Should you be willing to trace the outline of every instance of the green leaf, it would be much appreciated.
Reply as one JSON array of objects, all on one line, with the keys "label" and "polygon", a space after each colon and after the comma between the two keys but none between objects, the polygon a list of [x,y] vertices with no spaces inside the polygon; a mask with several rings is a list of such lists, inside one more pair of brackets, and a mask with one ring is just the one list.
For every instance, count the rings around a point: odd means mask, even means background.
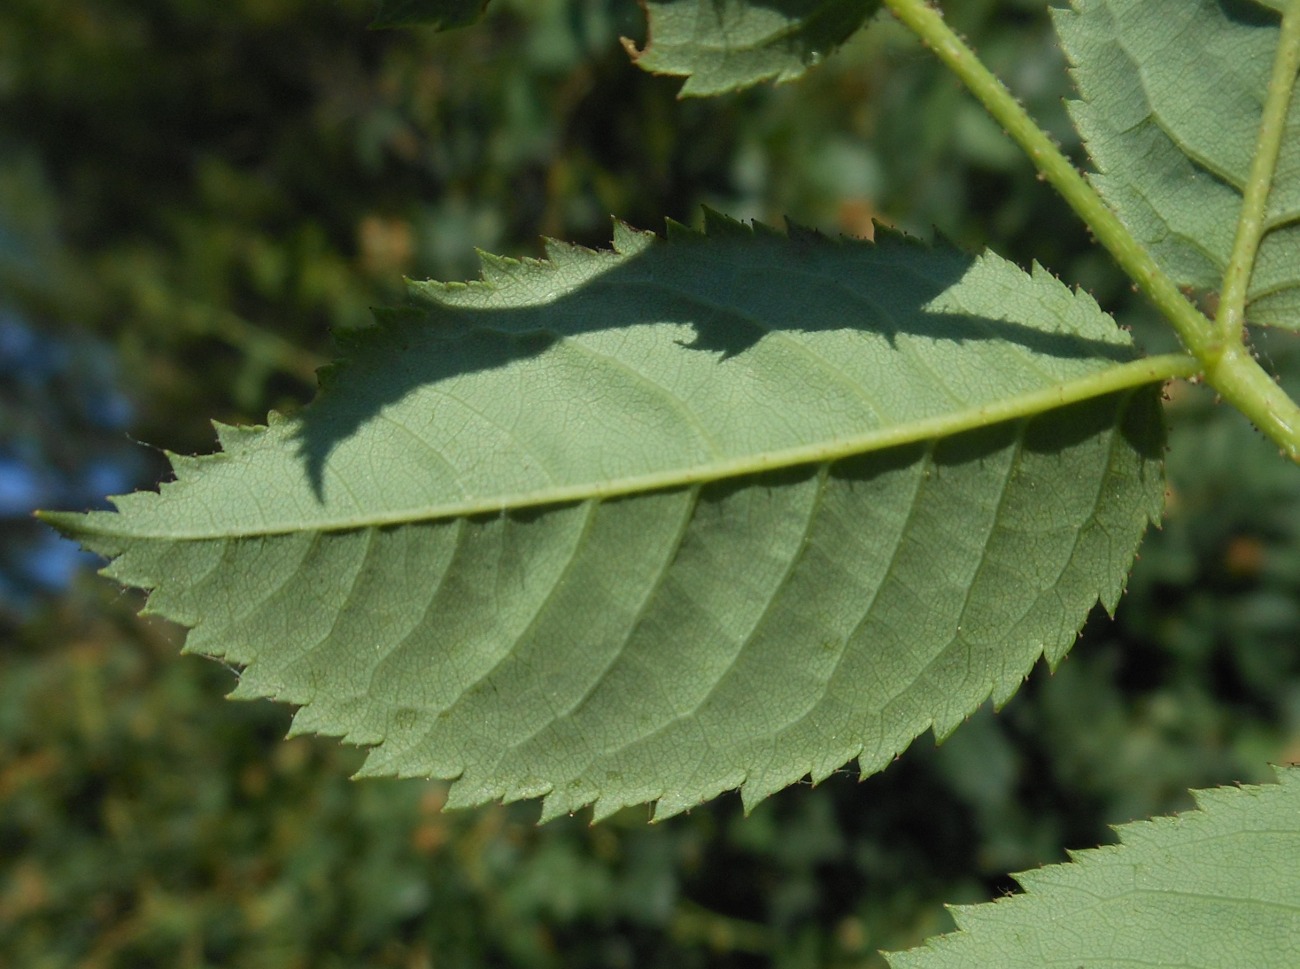
[{"label": "green leaf", "polygon": [[944,736],[989,696],[1005,702],[1040,655],[1059,661],[1096,600],[1114,606],[1144,527],[1160,511],[1162,430],[1156,379],[1109,316],[1038,268],[1030,275],[991,254],[976,258],[887,236],[878,244],[752,229],[711,216],[708,237],[674,227],[667,242],[618,226],[612,253],[552,245],[547,263],[486,257],[483,282],[415,286],[417,303],[346,347],[350,359],[325,376],[321,397],[299,417],[258,429],[218,428],[224,454],[174,459],[177,481],[115,501],[120,511],[50,517],[89,547],[114,558],[109,575],[152,591],[149,608],[193,628],[186,648],[245,667],[236,694],[301,704],[294,726],[373,746],[363,773],[455,777],[451,805],[546,795],[545,817],[595,803],[597,816],[655,799],[662,817],[739,786],[748,804],[808,774],[819,780],[856,756],[864,773],[880,769],[925,728]]},{"label": "green leaf", "polygon": [[688,77],[680,93],[684,96],[704,96],[729,92],[768,80],[783,82],[797,78],[837,48],[879,10],[879,0],[648,0],[644,3],[650,27],[646,49],[633,55],[638,65],[651,72]]},{"label": "green leaf", "polygon": [[1300,769],[1279,769],[1279,784],[1194,792],[1198,810],[1175,816],[1119,826],[1120,845],[1072,853],[1072,862],[1016,875],[1026,893],[983,905],[951,908],[960,931],[930,940],[924,947],[889,956],[892,969],[949,969],[994,966],[1004,969],[1039,969],[1046,966],[1128,969],[1139,966],[1209,969],[1295,969],[1300,935]]},{"label": "green leaf", "polygon": [[379,8],[370,26],[376,29],[425,25],[443,30],[470,25],[478,20],[487,6],[488,0],[381,0]]},{"label": "green leaf", "polygon": [[[1280,34],[1279,18],[1258,6],[1202,0],[1156,4],[1147,0],[1073,0],[1073,10],[1054,10],[1058,30],[1082,100],[1070,103],[1070,111],[1098,171],[1093,182],[1137,237],[1178,283],[1205,291],[1218,289],[1227,266],[1261,121],[1267,85]],[[1300,101],[1291,103],[1276,174],[1265,211],[1266,228],[1248,292],[1247,313],[1251,322],[1300,329],[1300,263],[1293,257],[1300,244]]]}]

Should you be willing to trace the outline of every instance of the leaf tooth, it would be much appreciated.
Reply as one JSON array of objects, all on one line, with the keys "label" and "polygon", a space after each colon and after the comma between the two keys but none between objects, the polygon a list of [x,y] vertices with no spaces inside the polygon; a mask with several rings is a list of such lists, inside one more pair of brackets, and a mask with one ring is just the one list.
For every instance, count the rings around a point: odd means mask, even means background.
[{"label": "leaf tooth", "polygon": [[[684,812],[700,804],[713,799],[726,791],[739,789],[743,801],[750,782],[745,772],[733,771],[718,779],[709,777],[705,783],[699,783],[677,790],[666,792],[655,801],[653,820],[657,822]],[[745,801],[745,811],[749,811],[752,805]],[[779,787],[767,793],[774,793]],[[760,797],[754,803],[764,798]]]},{"label": "leaf tooth", "polygon": [[554,272],[567,266],[593,262],[611,254],[609,250],[600,250],[570,242],[547,237],[542,240],[546,259],[537,264],[539,268]]},{"label": "leaf tooth", "polygon": [[[266,426],[250,425],[231,425],[212,420],[212,425],[216,433],[219,446],[229,455],[241,454],[251,449],[267,430]],[[278,412],[273,411],[267,416],[271,425],[282,423],[284,418]]]},{"label": "leaf tooth", "polygon": [[796,782],[803,777],[808,776],[808,772],[799,769],[782,773],[765,772],[761,774],[748,776],[739,789],[744,813],[748,816],[758,804],[772,795]]},{"label": "leaf tooth", "polygon": [[836,240],[832,240],[816,229],[787,219],[787,229],[786,233],[792,241],[806,243],[826,243],[837,244]]},{"label": "leaf tooth", "polygon": [[657,235],[651,231],[638,229],[619,219],[613,219],[613,251],[623,256],[631,256],[640,252],[657,241]]},{"label": "leaf tooth", "polygon": [[225,456],[221,451],[208,455],[193,456],[171,451],[165,451],[164,453],[176,476],[175,481],[161,483],[161,487],[165,489],[174,486],[187,476],[199,473],[204,466],[223,459]]},{"label": "leaf tooth", "polygon": [[747,237],[753,234],[753,229],[747,225],[705,205],[703,209],[704,219],[704,234],[713,237]]},{"label": "leaf tooth", "polygon": [[407,297],[421,309],[426,311],[437,308],[452,307],[465,302],[466,298],[493,292],[496,287],[483,280],[461,281],[413,280],[407,283]]},{"label": "leaf tooth", "polygon": [[527,269],[522,260],[489,252],[479,249],[476,253],[480,261],[481,275],[482,281],[494,287],[498,288],[513,282],[519,278],[521,271]]},{"label": "leaf tooth", "polygon": [[[561,789],[553,787],[546,791],[542,804],[539,822],[544,823],[566,815],[571,815],[598,801],[600,791],[593,785],[574,779]],[[606,804],[600,817],[606,817],[626,805],[620,802],[609,805],[606,798]],[[527,795],[521,794],[520,800]]]},{"label": "leaf tooth", "polygon": [[666,226],[666,237],[669,242],[679,244],[702,240],[705,236],[683,223],[669,218],[665,220]]}]

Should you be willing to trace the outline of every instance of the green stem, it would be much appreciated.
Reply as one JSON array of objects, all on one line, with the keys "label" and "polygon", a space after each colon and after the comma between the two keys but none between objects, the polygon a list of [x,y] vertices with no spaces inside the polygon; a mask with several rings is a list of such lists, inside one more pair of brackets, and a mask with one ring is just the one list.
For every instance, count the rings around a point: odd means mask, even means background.
[{"label": "green stem", "polygon": [[1268,372],[1262,369],[1246,347],[1239,342],[1231,345],[1205,367],[1205,380],[1217,390],[1222,399],[1236,407],[1260,430],[1281,447],[1283,454],[1300,464],[1300,409]]},{"label": "green stem", "polygon": [[[1096,238],[1175,329],[1190,352],[1201,362],[1206,379],[1224,399],[1240,409],[1294,461],[1300,464],[1300,407],[1278,387],[1271,376],[1259,366],[1238,338],[1225,344],[1220,331],[1189,301],[1086,180],[994,74],[987,69],[969,47],[947,26],[940,11],[924,0],[882,0],[895,17],[916,34],[963,83],[1028,156],[1032,163],[1089,227]],[[1293,0],[1286,18],[1294,19],[1300,0]]]},{"label": "green stem", "polygon": [[1300,3],[1293,0],[1283,17],[1280,39],[1269,83],[1255,152],[1248,180],[1243,193],[1243,201],[1232,252],[1222,284],[1216,322],[1223,344],[1242,342],[1245,336],[1245,307],[1249,284],[1259,246],[1265,231],[1265,209],[1276,169],[1286,125],[1286,119],[1300,63]]}]

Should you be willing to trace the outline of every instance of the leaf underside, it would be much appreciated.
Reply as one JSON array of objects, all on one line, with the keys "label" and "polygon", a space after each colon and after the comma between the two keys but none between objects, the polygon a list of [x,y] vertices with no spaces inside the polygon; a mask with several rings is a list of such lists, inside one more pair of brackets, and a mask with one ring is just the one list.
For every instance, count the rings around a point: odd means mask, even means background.
[{"label": "leaf underside", "polygon": [[[1073,9],[1052,11],[1081,98],[1068,107],[1098,172],[1092,181],[1134,234],[1178,283],[1204,292],[1217,289],[1227,267],[1262,116],[1268,81],[1280,34],[1279,19],[1260,6],[1203,0],[1156,4],[1145,0],[1072,0]],[[1300,98],[1291,103],[1277,170],[1267,201],[1266,228],[1248,291],[1247,314],[1250,322],[1300,330],[1300,263],[1293,257],[1300,245]]]},{"label": "leaf underside", "polygon": [[1278,769],[1279,784],[1195,792],[1197,810],[1176,816],[1118,826],[1121,844],[1071,854],[1072,862],[1016,875],[1026,893],[986,904],[951,908],[959,931],[930,940],[924,947],[889,956],[892,969],[951,969],[993,965],[1003,969],[1039,969],[1044,966],[1128,969],[1133,966],[1192,967],[1199,969],[1294,969],[1300,949],[1300,768]]},{"label": "leaf underside", "polygon": [[651,72],[687,77],[681,96],[704,96],[725,93],[770,80],[783,82],[795,79],[839,47],[879,10],[879,0],[767,0],[759,4],[749,0],[645,0],[649,39],[644,51],[633,55],[639,66]]},{"label": "leaf underside", "polygon": [[743,227],[712,216],[709,238],[677,228],[666,243],[619,226],[612,253],[552,245],[549,262],[486,259],[483,282],[417,285],[414,304],[353,343],[310,409],[261,429],[219,428],[223,454],[174,460],[177,481],[117,500],[118,512],[51,517],[112,562],[107,574],[152,591],[148,608],[193,628],[186,648],[244,667],[236,694],[300,704],[294,727],[373,747],[362,773],[452,777],[451,805],[544,796],[545,818],[594,804],[597,817],[647,801],[664,817],[739,786],[747,805],[807,775],[820,780],[856,756],[863,773],[880,769],[927,727],[944,736],[985,699],[1007,700],[1040,655],[1058,662],[1097,599],[1113,608],[1145,525],[1160,512],[1162,429],[1157,387],[1144,386],[988,424],[985,411],[1110,369],[1135,357],[1126,336],[1087,296],[989,255],[974,258],[888,236],[878,245]]}]

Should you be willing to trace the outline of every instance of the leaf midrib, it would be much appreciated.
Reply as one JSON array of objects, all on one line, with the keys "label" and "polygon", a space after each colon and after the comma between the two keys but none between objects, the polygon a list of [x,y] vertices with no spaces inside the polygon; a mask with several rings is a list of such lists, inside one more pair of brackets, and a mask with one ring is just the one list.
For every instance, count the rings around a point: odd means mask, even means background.
[{"label": "leaf midrib", "polygon": [[44,513],[42,519],[77,533],[167,541],[194,541],[347,531],[525,510],[591,500],[607,500],[657,491],[738,479],[762,473],[832,461],[899,446],[934,440],[1006,421],[1032,416],[1086,400],[1156,382],[1192,376],[1201,370],[1199,362],[1186,354],[1169,354],[1117,364],[1058,384],[945,414],[840,438],[610,480],[549,487],[502,498],[498,496],[446,502],[438,505],[385,511],[337,519],[271,527],[224,528],[220,530],[133,528],[112,527],[124,519],[120,513]]}]

